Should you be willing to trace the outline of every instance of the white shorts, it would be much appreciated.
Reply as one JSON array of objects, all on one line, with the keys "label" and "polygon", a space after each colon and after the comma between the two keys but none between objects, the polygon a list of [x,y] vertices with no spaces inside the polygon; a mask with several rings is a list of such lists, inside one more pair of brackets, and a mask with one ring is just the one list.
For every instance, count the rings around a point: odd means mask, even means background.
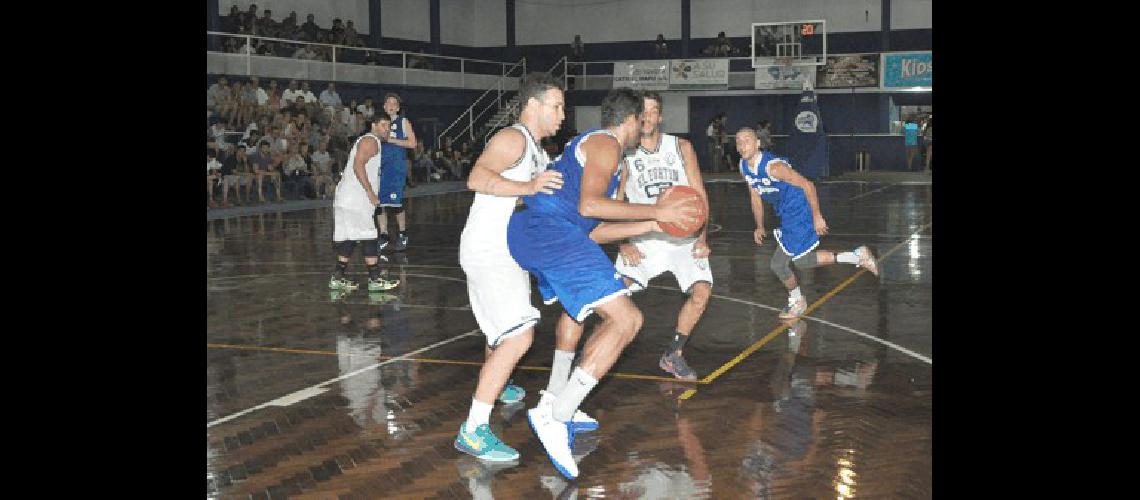
[{"label": "white shorts", "polygon": [[374,218],[374,210],[369,203],[366,209],[365,205],[349,206],[334,206],[334,230],[333,241],[337,242],[349,240],[365,240],[376,239],[378,236]]},{"label": "white shorts", "polygon": [[505,240],[502,249],[492,250],[482,249],[476,250],[464,245],[461,240],[460,263],[467,277],[467,286],[471,307],[477,323],[484,334],[488,345],[492,347],[536,324],[540,318],[540,313],[531,303],[531,276],[517,264],[506,249]]},{"label": "white shorts", "polygon": [[680,289],[685,293],[689,293],[692,285],[699,281],[707,281],[711,286],[713,279],[708,258],[695,259],[692,255],[696,240],[681,244],[660,240],[645,240],[634,243],[644,256],[638,266],[627,265],[620,254],[616,258],[615,265],[617,272],[633,280],[629,288],[633,292],[644,290],[651,279],[667,271],[672,272]]}]

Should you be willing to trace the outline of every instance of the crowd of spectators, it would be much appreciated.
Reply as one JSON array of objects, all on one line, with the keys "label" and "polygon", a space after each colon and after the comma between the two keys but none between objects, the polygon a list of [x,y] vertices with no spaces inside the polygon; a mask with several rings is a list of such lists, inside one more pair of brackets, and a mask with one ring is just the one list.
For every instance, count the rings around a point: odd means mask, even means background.
[{"label": "crowd of spectators", "polygon": [[[363,134],[377,107],[372,98],[343,100],[334,83],[328,83],[318,96],[311,90],[309,82],[292,80],[280,91],[277,80],[271,80],[265,88],[258,77],[232,82],[223,76],[207,88],[207,174],[209,207],[216,207],[215,192],[221,190],[221,206],[231,206],[231,190],[236,204],[266,202],[271,193],[280,202],[288,194],[301,199],[331,199],[353,143]],[[411,158],[409,183],[414,183],[412,176],[426,181],[459,180],[465,177],[476,154],[470,141],[455,145],[449,141],[437,151],[421,146]]]},{"label": "crowd of spectators", "polygon": [[[281,21],[274,20],[272,11],[268,9],[263,10],[261,18],[257,16],[257,5],[252,3],[246,11],[241,11],[237,5],[232,6],[229,14],[221,17],[221,31],[231,33],[353,47],[365,47],[364,39],[356,31],[352,19],[345,22],[338,18],[333,20],[332,26],[327,29],[316,24],[314,15],[309,13],[305,23],[298,23],[297,11],[292,11]],[[302,59],[332,61],[332,47],[316,45],[294,44],[269,40],[251,39],[251,44],[247,46],[246,39],[237,37],[224,37],[221,50],[228,53],[245,53]]]}]

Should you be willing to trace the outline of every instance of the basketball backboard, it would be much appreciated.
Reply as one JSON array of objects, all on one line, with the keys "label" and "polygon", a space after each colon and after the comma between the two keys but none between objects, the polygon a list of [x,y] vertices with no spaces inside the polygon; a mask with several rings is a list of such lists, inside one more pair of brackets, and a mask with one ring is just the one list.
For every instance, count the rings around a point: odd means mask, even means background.
[{"label": "basketball backboard", "polygon": [[827,33],[825,20],[793,21],[752,23],[752,68],[782,65],[808,65],[821,66],[826,64],[827,50]]}]

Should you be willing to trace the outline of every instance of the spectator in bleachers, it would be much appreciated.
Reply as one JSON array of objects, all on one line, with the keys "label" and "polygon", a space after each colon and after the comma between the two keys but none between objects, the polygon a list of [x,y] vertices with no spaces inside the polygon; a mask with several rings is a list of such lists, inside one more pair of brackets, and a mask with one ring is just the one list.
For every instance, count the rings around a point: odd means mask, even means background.
[{"label": "spectator in bleachers", "polygon": [[437,167],[432,158],[432,151],[421,143],[417,144],[415,166],[413,176],[421,176],[425,181],[430,182],[434,178],[439,179],[436,176]]},{"label": "spectator in bleachers", "polygon": [[266,202],[263,188],[264,181],[267,177],[277,190],[277,201],[283,201],[281,189],[280,159],[271,152],[269,142],[263,140],[259,145],[257,153],[250,160],[253,166],[256,180],[256,188],[258,192],[259,202]]},{"label": "spectator in bleachers", "polygon": [[320,30],[320,27],[315,22],[315,16],[312,14],[307,14],[307,21],[300,27],[304,37],[303,40],[313,42],[317,41]]},{"label": "spectator in bleachers", "polygon": [[299,90],[299,86],[297,80],[290,80],[287,88],[283,91],[282,96],[283,101],[284,99],[284,105],[288,106],[293,104],[298,94]]},{"label": "spectator in bleachers", "polygon": [[220,179],[220,171],[222,164],[217,161],[215,150],[211,149],[207,149],[207,180],[208,206],[214,209],[217,205],[214,200],[213,193],[214,188]]},{"label": "spectator in bleachers", "polygon": [[654,49],[655,57],[660,58],[668,58],[669,56],[668,44],[666,42],[663,34],[658,34],[656,41],[654,45]]},{"label": "spectator in bleachers", "polygon": [[733,52],[733,48],[724,31],[721,31],[713,42],[712,46],[713,48],[713,56],[724,57],[729,56]]},{"label": "spectator in bleachers", "polygon": [[757,126],[756,133],[760,150],[767,152],[771,151],[773,144],[772,135],[770,129],[770,120],[761,120]]},{"label": "spectator in bleachers", "polygon": [[372,98],[368,96],[365,100],[364,104],[361,104],[356,107],[357,111],[361,112],[366,120],[371,120],[374,114],[375,110]]},{"label": "spectator in bleachers", "polygon": [[572,60],[579,61],[583,59],[585,55],[584,50],[584,45],[579,34],[575,36],[570,48],[570,55]]},{"label": "spectator in bleachers", "polygon": [[266,37],[277,37],[277,25],[279,24],[272,19],[272,11],[269,9],[264,9],[262,17],[257,19],[254,24],[254,34]]},{"label": "spectator in bleachers", "polygon": [[331,157],[327,150],[327,141],[318,142],[317,151],[310,156],[313,178],[314,188],[321,199],[328,199],[335,186],[332,175],[331,162]]},{"label": "spectator in bleachers", "polygon": [[310,180],[311,173],[309,169],[309,161],[299,145],[295,143],[291,143],[284,164],[284,182],[286,186],[292,186],[293,190],[298,194],[298,197],[305,197],[307,189],[310,185]]},{"label": "spectator in bleachers", "polygon": [[243,26],[248,30],[252,30],[255,22],[257,18],[257,5],[252,3],[244,14],[243,19]]},{"label": "spectator in bleachers", "polygon": [[223,180],[223,206],[228,207],[228,194],[231,186],[234,190],[238,205],[250,202],[249,188],[252,180],[252,167],[249,161],[244,144],[239,144],[235,150],[235,154],[229,155],[223,162],[222,170]]},{"label": "spectator in bleachers", "polygon": [[291,11],[289,15],[284,19],[281,22],[278,26],[278,36],[281,38],[298,39],[300,34],[299,31],[300,29],[297,23],[297,14],[295,11]]},{"label": "spectator in bleachers", "polygon": [[380,60],[380,52],[376,51],[367,51],[365,57],[364,65],[379,65],[381,61]]},{"label": "spectator in bleachers", "polygon": [[344,31],[345,31],[343,23],[340,18],[335,18],[330,32],[330,43],[338,44],[342,44],[344,36]]},{"label": "spectator in bleachers", "polygon": [[360,46],[364,46],[359,37],[354,27],[352,20],[348,20],[344,30],[344,45],[355,47]]},{"label": "spectator in bleachers", "polygon": [[303,95],[305,103],[310,104],[317,103],[318,99],[316,95],[310,90],[310,86],[308,81],[301,81],[301,94]]},{"label": "spectator in bleachers", "polygon": [[236,4],[231,6],[229,14],[225,16],[221,17],[221,25],[220,27],[221,31],[229,33],[236,33],[241,24],[242,13]]},{"label": "spectator in bleachers", "polygon": [[271,80],[268,89],[265,91],[267,96],[266,108],[263,112],[270,113],[274,113],[280,110],[282,101],[279,89],[278,89],[276,80]]},{"label": "spectator in bleachers", "polygon": [[339,95],[336,91],[335,83],[329,82],[325,90],[321,92],[319,100],[322,105],[326,107],[331,107],[338,108],[344,106]]},{"label": "spectator in bleachers", "polygon": [[210,86],[207,91],[207,111],[212,113],[215,117],[219,116],[220,108],[219,98],[222,94],[223,90],[227,85],[226,77],[220,77],[217,81]]},{"label": "spectator in bleachers", "polygon": [[308,60],[316,60],[320,57],[317,53],[312,50],[310,45],[300,45],[296,51],[294,52],[292,57],[295,59]]}]

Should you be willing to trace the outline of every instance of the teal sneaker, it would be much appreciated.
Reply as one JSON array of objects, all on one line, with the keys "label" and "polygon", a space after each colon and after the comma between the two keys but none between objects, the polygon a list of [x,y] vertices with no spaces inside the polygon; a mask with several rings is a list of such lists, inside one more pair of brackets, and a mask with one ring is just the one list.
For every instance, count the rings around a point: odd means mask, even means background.
[{"label": "teal sneaker", "polygon": [[456,449],[480,459],[493,462],[505,462],[518,460],[519,454],[516,450],[506,445],[494,435],[488,424],[479,425],[474,431],[469,433],[465,431],[465,421],[461,426],[454,443]]},{"label": "teal sneaker", "polygon": [[399,280],[391,280],[381,276],[374,280],[370,278],[368,280],[368,291],[372,292],[389,290],[399,285]]},{"label": "teal sneaker", "polygon": [[355,282],[350,280],[345,277],[338,277],[334,275],[330,278],[329,285],[329,289],[332,290],[350,290],[349,291],[357,289],[359,285]]},{"label": "teal sneaker", "polygon": [[507,385],[504,388],[498,399],[501,402],[507,404],[515,403],[523,400],[526,396],[526,392],[522,387],[512,384],[513,379],[508,381]]},{"label": "teal sneaker", "polygon": [[369,305],[381,305],[399,301],[399,296],[391,293],[379,292],[368,292],[368,301]]}]

